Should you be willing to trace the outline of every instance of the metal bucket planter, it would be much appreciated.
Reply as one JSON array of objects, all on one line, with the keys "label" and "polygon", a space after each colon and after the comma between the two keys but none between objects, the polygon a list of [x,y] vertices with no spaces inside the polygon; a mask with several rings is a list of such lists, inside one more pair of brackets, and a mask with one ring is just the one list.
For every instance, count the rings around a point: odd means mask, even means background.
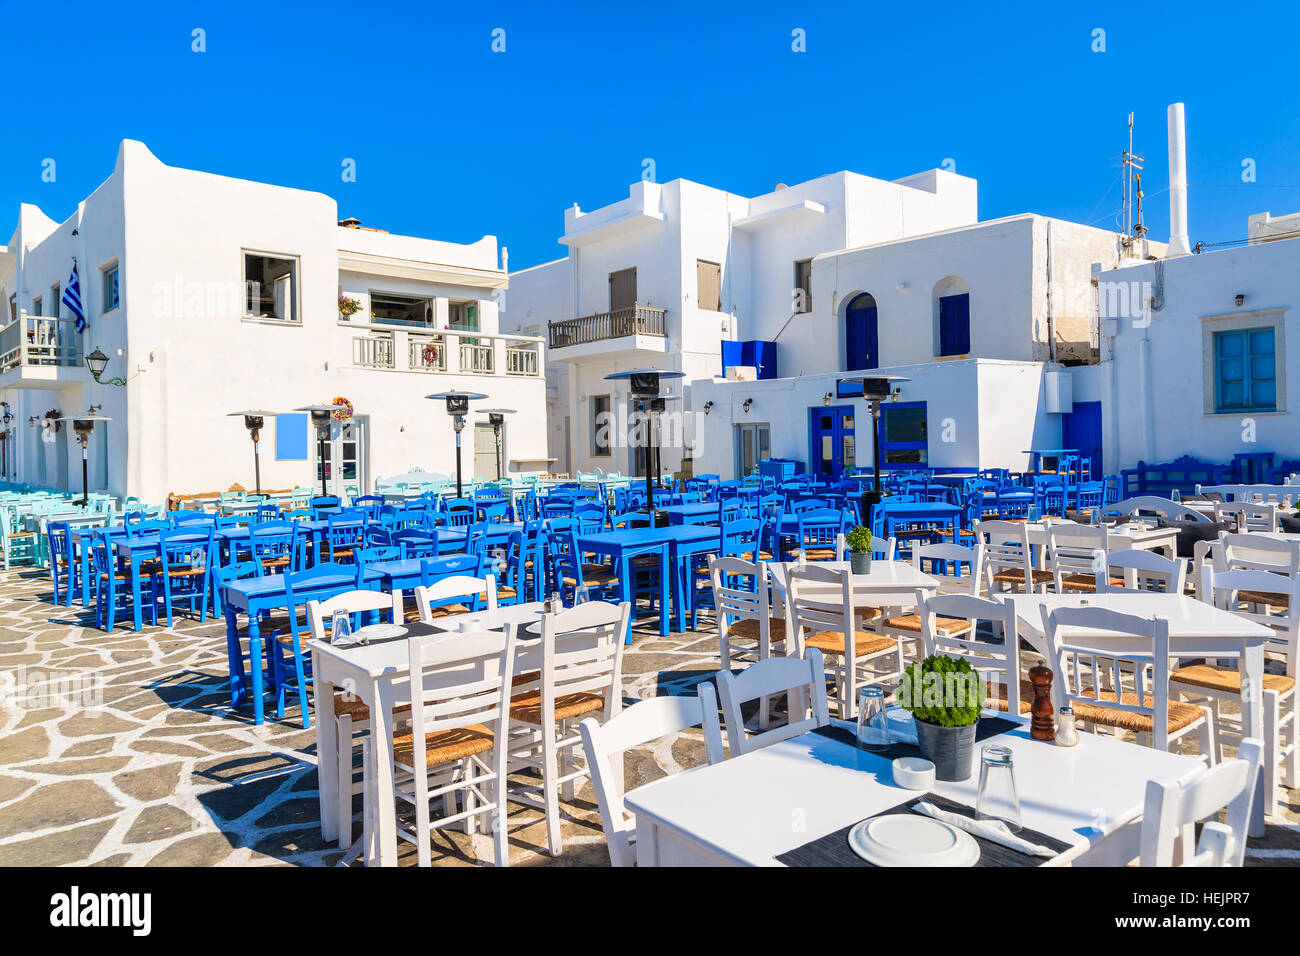
[{"label": "metal bucket planter", "polygon": [[933,724],[918,719],[914,721],[921,755],[935,765],[937,781],[963,781],[972,777],[976,726],[949,727]]},{"label": "metal bucket planter", "polygon": [[849,555],[852,574],[869,574],[872,557],[872,552],[850,552]]}]

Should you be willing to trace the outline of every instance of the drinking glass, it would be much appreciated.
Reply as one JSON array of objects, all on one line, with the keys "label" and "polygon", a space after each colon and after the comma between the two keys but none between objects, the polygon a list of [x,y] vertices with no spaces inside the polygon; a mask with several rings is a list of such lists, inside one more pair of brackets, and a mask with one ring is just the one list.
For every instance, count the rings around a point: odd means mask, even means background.
[{"label": "drinking glass", "polygon": [[332,617],[331,634],[331,644],[342,647],[350,646],[356,642],[352,632],[350,617],[347,611],[340,609],[335,611]]},{"label": "drinking glass", "polygon": [[1028,509],[1027,516],[1028,522],[1035,523],[1040,520],[1040,508],[1035,504],[1031,504]]},{"label": "drinking glass", "polygon": [[857,739],[858,747],[871,751],[880,751],[888,747],[890,742],[883,692],[879,686],[861,687],[858,697]]},{"label": "drinking glass", "polygon": [[1012,751],[1008,747],[989,744],[982,748],[980,777],[976,807],[977,820],[1002,820],[1013,833],[1022,828],[1019,800],[1014,776]]},{"label": "drinking glass", "polygon": [[574,607],[591,602],[590,589],[586,586],[575,589],[574,602]]}]

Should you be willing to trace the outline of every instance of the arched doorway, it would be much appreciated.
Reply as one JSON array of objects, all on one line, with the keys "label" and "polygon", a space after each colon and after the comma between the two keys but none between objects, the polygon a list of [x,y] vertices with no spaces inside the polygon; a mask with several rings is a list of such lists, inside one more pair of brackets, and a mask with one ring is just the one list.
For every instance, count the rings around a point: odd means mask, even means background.
[{"label": "arched doorway", "polygon": [[877,306],[873,295],[863,293],[851,298],[845,313],[845,366],[848,371],[880,368],[878,343]]}]

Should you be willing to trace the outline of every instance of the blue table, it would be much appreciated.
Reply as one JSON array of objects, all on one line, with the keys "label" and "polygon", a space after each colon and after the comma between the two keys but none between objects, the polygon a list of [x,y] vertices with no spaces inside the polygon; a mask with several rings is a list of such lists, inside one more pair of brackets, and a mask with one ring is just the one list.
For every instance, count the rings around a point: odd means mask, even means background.
[{"label": "blue table", "polygon": [[[65,594],[65,606],[70,606],[78,589],[76,581],[80,580],[80,598],[83,605],[87,604],[92,590],[90,584],[90,553],[92,537],[96,534],[107,534],[115,540],[126,536],[126,529],[120,526],[111,528],[70,528],[68,532],[69,564],[69,582]],[[78,567],[79,573],[71,573],[74,565]]]},{"label": "blue table", "polygon": [[684,525],[716,523],[719,519],[719,506],[717,502],[707,503],[674,505],[659,509],[668,515],[670,524],[675,526]]},{"label": "blue table", "polygon": [[676,580],[676,576],[671,574],[670,563],[679,559],[681,545],[703,541],[717,541],[721,532],[716,528],[686,525],[657,528],[621,529],[577,537],[578,548],[585,553],[594,553],[608,556],[615,565],[617,576],[630,601],[633,594],[632,587],[631,560],[641,555],[654,554],[659,558],[660,572],[660,635],[665,636],[669,633],[670,619],[670,590],[678,590],[679,620],[684,621],[684,611],[681,606],[682,591],[670,587],[670,581]]},{"label": "blue table", "polygon": [[[155,532],[133,537],[128,534],[125,528],[70,529],[68,539],[70,549],[79,552],[78,561],[80,569],[82,604],[87,604],[92,593],[90,563],[91,535],[107,532],[112,542],[115,553],[128,558],[130,562],[130,577],[133,611],[133,630],[140,631],[143,626],[140,587],[140,569],[144,560],[161,557],[159,534]],[[171,540],[179,542],[196,544],[206,542],[208,534],[204,532],[174,536]],[[73,585],[70,573],[67,602],[71,605]],[[108,631],[112,629],[112,619],[110,615]]]},{"label": "blue table", "polygon": [[[255,725],[264,722],[263,655],[258,612],[288,607],[288,599],[284,575],[278,574],[235,581],[223,588],[223,598],[226,623],[232,709],[238,708],[248,695],[239,643],[237,616],[241,612],[247,615]],[[350,568],[346,573],[330,574],[312,581],[310,586],[295,590],[295,597],[301,600],[324,600],[357,587],[357,572]],[[363,575],[365,586],[374,587],[383,578],[381,573],[368,566]]]},{"label": "blue table", "polygon": [[949,527],[953,535],[953,541],[957,540],[957,535],[962,509],[956,505],[946,503],[928,502],[903,502],[891,503],[886,499],[876,506],[876,511],[881,517],[882,536],[886,538],[893,537],[895,525],[902,523],[924,523]]}]

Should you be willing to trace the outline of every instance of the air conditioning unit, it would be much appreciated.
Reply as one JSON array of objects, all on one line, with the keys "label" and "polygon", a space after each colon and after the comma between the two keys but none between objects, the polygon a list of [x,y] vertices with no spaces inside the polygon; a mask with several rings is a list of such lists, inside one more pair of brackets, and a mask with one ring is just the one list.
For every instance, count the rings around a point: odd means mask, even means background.
[{"label": "air conditioning unit", "polygon": [[728,366],[726,373],[726,380],[731,381],[750,382],[758,380],[758,371],[756,366]]}]

